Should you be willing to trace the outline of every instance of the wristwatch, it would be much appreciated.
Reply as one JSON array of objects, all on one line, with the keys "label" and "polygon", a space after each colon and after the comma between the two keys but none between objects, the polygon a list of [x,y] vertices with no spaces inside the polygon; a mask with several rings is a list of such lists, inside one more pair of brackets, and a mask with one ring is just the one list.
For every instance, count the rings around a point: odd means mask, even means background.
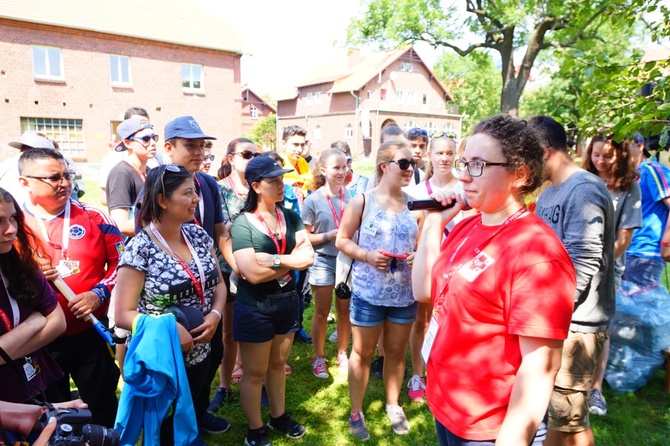
[{"label": "wristwatch", "polygon": [[276,269],[278,269],[280,266],[281,261],[279,256],[278,254],[274,254],[273,268]]}]

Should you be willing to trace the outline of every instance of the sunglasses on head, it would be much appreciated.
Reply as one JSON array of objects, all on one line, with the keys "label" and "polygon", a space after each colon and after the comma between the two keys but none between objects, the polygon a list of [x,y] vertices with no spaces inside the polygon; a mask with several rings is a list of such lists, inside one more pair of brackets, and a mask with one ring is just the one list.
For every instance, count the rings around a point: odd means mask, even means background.
[{"label": "sunglasses on head", "polygon": [[452,132],[436,132],[431,135],[432,140],[433,139],[440,138],[444,137],[454,139],[456,139],[456,134]]},{"label": "sunglasses on head", "polygon": [[131,136],[127,138],[130,140],[140,141],[144,144],[148,144],[152,138],[156,143],[159,139],[159,135],[155,134],[151,134],[153,135],[146,135],[139,137],[135,136]]},{"label": "sunglasses on head", "polygon": [[426,130],[419,128],[412,128],[407,132],[407,136],[411,139],[420,136],[427,138],[428,134]]},{"label": "sunglasses on head", "polygon": [[213,154],[207,154],[203,156],[204,161],[214,161],[215,157],[215,155]]},{"label": "sunglasses on head", "polygon": [[179,166],[175,164],[166,164],[168,165],[164,165],[164,168],[161,177],[161,184],[163,195],[165,198],[165,193],[164,178],[167,172],[175,173],[179,173],[180,171]]},{"label": "sunglasses on head", "polygon": [[416,162],[414,159],[410,160],[404,159],[401,159],[397,160],[392,160],[388,162],[391,163],[396,163],[401,170],[407,170],[411,165],[413,169],[416,167]]},{"label": "sunglasses on head", "polygon": [[238,155],[247,160],[260,156],[261,154],[257,152],[252,152],[248,150],[246,150],[242,152],[235,152],[232,154],[237,155]]}]

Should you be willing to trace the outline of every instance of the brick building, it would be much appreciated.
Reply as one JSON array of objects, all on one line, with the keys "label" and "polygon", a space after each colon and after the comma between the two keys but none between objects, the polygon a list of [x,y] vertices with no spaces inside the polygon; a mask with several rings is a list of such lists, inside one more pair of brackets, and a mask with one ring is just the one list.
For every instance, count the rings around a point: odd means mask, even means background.
[{"label": "brick building", "polygon": [[276,110],[274,106],[271,105],[249,88],[243,88],[242,93],[242,134],[249,134],[252,127],[261,119],[273,113],[276,114]]},{"label": "brick building", "polygon": [[461,118],[457,106],[447,104],[454,99],[412,47],[403,47],[395,50],[380,52],[361,60],[358,50],[353,50],[347,61],[337,62],[320,69],[278,100],[278,123],[279,133],[286,125],[301,125],[307,129],[315,154],[328,147],[333,142],[341,139],[347,141],[354,152],[359,155],[375,157],[381,129],[388,122],[395,122],[406,131],[414,127],[425,128],[429,134],[441,131],[450,131],[461,137]]},{"label": "brick building", "polygon": [[128,0],[71,0],[60,2],[37,0],[3,0],[0,11],[0,160],[16,152],[6,144],[17,139],[23,131],[30,129],[42,130],[60,144],[62,151],[76,160],[99,162],[106,153],[116,128],[128,106],[140,106],[147,110],[158,133],[162,134],[164,123],[180,115],[193,115],[206,132],[225,141],[242,133],[240,63],[243,46],[229,26],[185,0],[162,0],[158,2],[139,2]]}]

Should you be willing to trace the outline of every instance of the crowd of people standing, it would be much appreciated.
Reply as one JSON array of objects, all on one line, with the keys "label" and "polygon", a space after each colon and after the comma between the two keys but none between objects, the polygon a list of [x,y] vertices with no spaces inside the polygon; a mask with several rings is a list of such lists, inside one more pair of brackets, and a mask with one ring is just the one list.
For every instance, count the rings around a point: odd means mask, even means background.
[{"label": "crowd of people standing", "polygon": [[[224,434],[231,425],[223,416],[235,399],[233,385],[239,382],[239,398],[247,423],[246,446],[270,445],[272,430],[298,440],[309,431],[286,407],[286,381],[292,370],[288,362],[294,340],[312,344],[311,372],[316,379],[330,379],[326,346],[328,320],[334,310],[337,372],[349,383],[349,431],[354,440],[369,440],[365,395],[371,375],[384,379],[386,417],[395,435],[407,435],[412,425],[402,406],[428,402],[440,445],[501,444],[595,444],[588,415],[608,413],[601,387],[609,348],[609,324],[615,312],[615,294],[623,279],[644,286],[657,283],[670,253],[668,169],[653,160],[640,135],[621,142],[606,134],[591,137],[581,167],[571,157],[564,128],[549,116],[536,116],[526,122],[503,114],[482,120],[459,148],[455,135],[389,126],[382,133],[371,179],[354,172],[351,148],[341,140],[311,156],[306,130],[296,125],[284,128],[279,150],[265,153],[249,138],[231,139],[215,175],[210,175],[215,137],[206,134],[191,115],[174,118],[159,135],[142,108],[131,108],[117,129],[119,141],[100,182],[109,214],[73,197],[72,168],[46,136],[30,131],[12,145],[21,151],[0,181],[0,374],[3,378],[0,400],[13,403],[85,401],[95,423],[119,430],[122,444],[135,444],[141,434],[153,444],[206,444],[204,435]],[[409,210],[408,201],[430,199],[436,204],[428,210]],[[315,304],[311,321],[304,321],[304,311],[310,300]],[[264,422],[261,405],[268,405],[271,417]],[[116,394],[120,376],[125,382],[120,398]],[[156,149],[162,137],[166,156]],[[546,182],[540,197],[532,195]]]}]

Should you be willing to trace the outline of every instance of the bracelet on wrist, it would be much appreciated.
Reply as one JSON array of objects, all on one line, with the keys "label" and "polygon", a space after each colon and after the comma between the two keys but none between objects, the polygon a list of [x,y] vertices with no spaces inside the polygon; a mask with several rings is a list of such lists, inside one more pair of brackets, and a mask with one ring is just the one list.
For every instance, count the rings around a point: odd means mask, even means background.
[{"label": "bracelet on wrist", "polygon": [[101,303],[103,303],[106,301],[106,297],[102,290],[96,287],[91,290],[93,293],[97,295],[100,300]]},{"label": "bracelet on wrist", "polygon": [[365,251],[364,260],[365,263],[367,263],[367,256],[369,251]]},{"label": "bracelet on wrist", "polygon": [[218,317],[220,321],[222,319],[222,315],[221,314],[218,310],[214,309],[213,309],[209,312],[216,314]]},{"label": "bracelet on wrist", "polygon": [[661,246],[668,247],[670,246],[670,242],[661,241],[660,244]]},{"label": "bracelet on wrist", "polygon": [[327,233],[323,233],[323,242],[326,243],[328,242]]}]

